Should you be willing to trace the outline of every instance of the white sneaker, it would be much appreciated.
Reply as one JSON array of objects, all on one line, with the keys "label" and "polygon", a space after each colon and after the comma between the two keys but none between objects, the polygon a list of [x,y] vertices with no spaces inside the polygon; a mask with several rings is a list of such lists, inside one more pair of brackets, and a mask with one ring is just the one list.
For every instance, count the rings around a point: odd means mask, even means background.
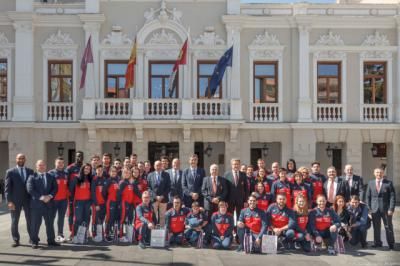
[{"label": "white sneaker", "polygon": [[72,240],[73,245],[74,244],[78,244],[79,243],[77,238],[75,235]]},{"label": "white sneaker", "polygon": [[60,238],[62,237],[58,236],[55,238],[55,241],[60,243],[61,242]]},{"label": "white sneaker", "polygon": [[61,243],[63,243],[67,240],[61,235],[60,235],[56,237],[58,238],[56,239],[60,239],[58,241]]},{"label": "white sneaker", "polygon": [[119,242],[124,243],[126,243],[130,241],[125,237],[127,236],[122,236],[124,237],[119,238]]}]

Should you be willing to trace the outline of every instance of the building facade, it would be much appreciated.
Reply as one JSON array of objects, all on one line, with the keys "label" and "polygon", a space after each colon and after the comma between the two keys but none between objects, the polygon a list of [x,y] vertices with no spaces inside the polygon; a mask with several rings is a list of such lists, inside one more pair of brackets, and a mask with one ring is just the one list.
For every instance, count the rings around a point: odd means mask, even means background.
[{"label": "building facade", "polygon": [[[170,157],[179,156],[184,166],[188,166],[187,157],[193,153],[198,153],[204,168],[215,162],[226,170],[231,157],[240,157],[244,163],[253,163],[262,156],[269,165],[275,160],[284,163],[292,157],[300,167],[318,159],[324,169],[333,164],[340,170],[348,162],[367,180],[373,178],[372,171],[376,166],[385,166],[387,175],[400,189],[400,4],[366,4],[350,1],[334,4],[241,4],[239,0],[85,0],[64,1],[2,0],[0,4],[0,145],[1,171],[13,165],[16,153],[25,152],[31,167],[35,159],[44,158],[52,167],[54,158],[60,154],[72,161],[74,150],[83,150],[87,156],[109,152],[120,158],[133,152],[138,154],[140,160],[154,159],[164,154]],[[233,61],[215,95],[208,95],[206,90],[217,59],[233,44]],[[171,98],[168,94],[169,76],[182,44],[188,38],[189,43],[187,64],[179,67],[177,89]],[[81,72],[80,63],[89,36],[91,36],[95,67],[89,71],[85,88],[79,89]],[[135,38],[137,45],[135,86],[125,90],[125,70]]]}]

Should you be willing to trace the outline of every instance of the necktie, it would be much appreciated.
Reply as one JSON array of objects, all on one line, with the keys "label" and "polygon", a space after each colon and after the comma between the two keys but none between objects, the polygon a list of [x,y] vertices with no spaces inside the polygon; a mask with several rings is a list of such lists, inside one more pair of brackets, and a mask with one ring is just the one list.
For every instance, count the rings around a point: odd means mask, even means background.
[{"label": "necktie", "polygon": [[379,179],[376,183],[376,187],[378,193],[379,192],[381,187],[381,186]]},{"label": "necktie", "polygon": [[331,181],[330,186],[328,194],[328,201],[331,203],[335,202],[334,201],[334,182],[332,182]]},{"label": "necktie", "polygon": [[195,178],[196,176],[196,169],[193,169],[192,172],[193,177]]},{"label": "necktie", "polygon": [[238,175],[236,171],[235,170],[234,177],[235,186],[237,186],[238,180]]},{"label": "necktie", "polygon": [[173,175],[174,183],[177,183],[177,178],[178,180],[177,175],[177,171],[174,171],[174,177]]},{"label": "necktie", "polygon": [[46,179],[44,174],[41,174],[42,181],[45,189],[46,189],[47,185]]},{"label": "necktie", "polygon": [[160,176],[158,172],[156,176],[157,176],[157,185],[161,184],[160,183]]},{"label": "necktie", "polygon": [[215,195],[217,190],[216,177],[212,177],[212,183],[213,195]]},{"label": "necktie", "polygon": [[22,178],[22,179],[25,183],[25,178],[24,169],[22,166],[20,169],[20,174]]}]

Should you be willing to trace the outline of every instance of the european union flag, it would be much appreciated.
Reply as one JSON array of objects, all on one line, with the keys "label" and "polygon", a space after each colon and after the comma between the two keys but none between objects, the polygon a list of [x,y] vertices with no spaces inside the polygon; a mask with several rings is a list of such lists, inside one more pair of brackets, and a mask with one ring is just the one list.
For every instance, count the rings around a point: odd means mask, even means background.
[{"label": "european union flag", "polygon": [[217,64],[211,77],[210,83],[206,91],[206,97],[210,92],[211,98],[215,93],[224,75],[227,66],[233,67],[232,66],[233,47],[229,48],[219,60]]}]

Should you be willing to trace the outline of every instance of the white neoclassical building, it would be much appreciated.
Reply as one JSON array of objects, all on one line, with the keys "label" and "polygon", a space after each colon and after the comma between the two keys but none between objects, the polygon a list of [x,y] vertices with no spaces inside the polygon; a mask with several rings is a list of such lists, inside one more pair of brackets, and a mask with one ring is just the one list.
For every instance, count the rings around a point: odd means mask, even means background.
[{"label": "white neoclassical building", "polygon": [[[20,0],[1,0],[0,7],[0,171],[12,165],[17,152],[26,152],[30,166],[40,157],[51,163],[58,153],[71,160],[75,150],[83,150],[87,156],[109,152],[120,158],[133,152],[142,160],[158,158],[161,154],[183,158],[183,166],[187,165],[187,157],[194,152],[199,154],[201,163],[206,168],[214,161],[226,170],[231,157],[240,157],[244,163],[255,163],[257,158],[263,157],[269,165],[273,161],[285,162],[294,157],[298,166],[307,165],[314,160],[320,161],[323,169],[332,164],[341,170],[347,162],[368,180],[372,178],[372,168],[386,165],[386,173],[400,189],[400,6],[398,1],[339,1],[335,4],[244,4],[237,0],[50,0],[46,1]],[[233,44],[233,66],[229,68],[215,95],[207,95],[206,89],[217,60]],[[86,41],[91,35],[94,57],[93,78],[80,90],[80,64]],[[177,89],[172,98],[167,94],[169,76],[182,44],[188,37],[189,43],[187,64],[179,67]],[[124,74],[135,37],[138,43],[134,87],[126,90]]]}]

